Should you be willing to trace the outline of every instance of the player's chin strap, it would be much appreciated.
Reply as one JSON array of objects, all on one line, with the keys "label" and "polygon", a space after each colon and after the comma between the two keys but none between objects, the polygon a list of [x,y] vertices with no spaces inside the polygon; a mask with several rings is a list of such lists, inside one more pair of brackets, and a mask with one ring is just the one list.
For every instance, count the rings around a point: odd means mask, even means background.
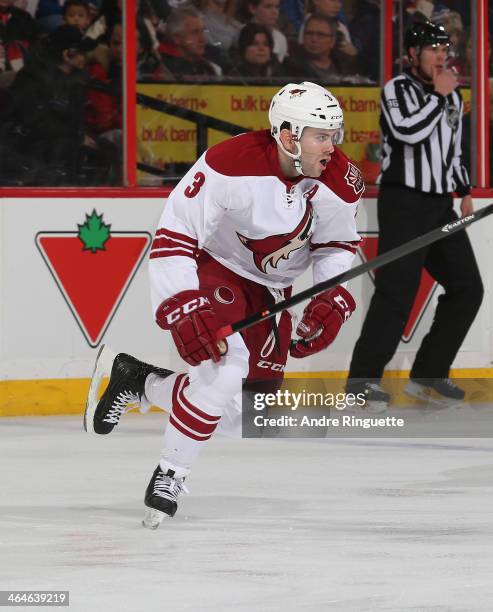
[{"label": "player's chin strap", "polygon": [[301,147],[299,141],[292,139],[296,147],[296,153],[292,153],[288,151],[280,140],[278,141],[283,152],[291,158],[292,158],[294,162],[295,170],[299,175],[304,175],[301,162]]}]

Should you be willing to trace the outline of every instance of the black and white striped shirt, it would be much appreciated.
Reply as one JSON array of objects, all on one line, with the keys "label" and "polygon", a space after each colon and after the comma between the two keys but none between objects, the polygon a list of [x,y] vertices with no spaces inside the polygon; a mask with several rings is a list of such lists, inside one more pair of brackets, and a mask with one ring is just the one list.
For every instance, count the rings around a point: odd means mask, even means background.
[{"label": "black and white striped shirt", "polygon": [[446,97],[433,91],[432,87],[425,85],[413,77],[409,71],[387,82],[382,93],[380,122],[382,134],[382,168],[379,182],[383,185],[402,185],[425,192],[438,194],[455,192],[462,197],[470,192],[470,183],[468,174],[461,160],[461,142],[463,107],[462,97],[458,89]]}]

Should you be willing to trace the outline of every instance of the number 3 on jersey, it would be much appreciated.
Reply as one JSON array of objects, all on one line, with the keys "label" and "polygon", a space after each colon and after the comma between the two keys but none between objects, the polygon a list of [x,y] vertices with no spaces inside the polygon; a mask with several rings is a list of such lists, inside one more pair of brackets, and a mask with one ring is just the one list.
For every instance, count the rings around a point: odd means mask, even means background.
[{"label": "number 3 on jersey", "polygon": [[190,185],[185,188],[184,193],[187,198],[192,198],[196,196],[199,192],[205,181],[205,176],[202,172],[198,172],[194,175],[194,179],[191,185]]}]

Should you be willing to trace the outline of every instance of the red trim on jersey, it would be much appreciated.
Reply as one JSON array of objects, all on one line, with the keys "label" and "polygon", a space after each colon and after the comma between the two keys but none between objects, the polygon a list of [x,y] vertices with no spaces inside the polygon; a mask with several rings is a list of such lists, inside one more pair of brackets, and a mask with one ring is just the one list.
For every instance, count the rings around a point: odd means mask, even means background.
[{"label": "red trim on jersey", "polygon": [[341,242],[334,241],[326,243],[320,243],[314,244],[313,242],[310,246],[310,252],[321,248],[336,248],[343,249],[349,251],[354,254],[355,254],[359,245],[361,241]]},{"label": "red trim on jersey", "polygon": [[156,232],[156,236],[153,241],[149,258],[151,259],[164,257],[177,256],[186,256],[196,260],[200,251],[197,247],[198,241],[186,235],[161,228]]},{"label": "red trim on jersey", "polygon": [[153,252],[149,255],[149,259],[163,258],[167,257],[178,256],[183,256],[188,257],[192,259],[196,259],[198,255],[192,254],[188,251],[182,250],[178,248],[174,248],[166,251],[159,251]]},{"label": "red trim on jersey", "polygon": [[193,254],[196,249],[194,247],[186,245],[179,241],[173,240],[164,236],[162,237],[158,237],[154,239],[152,246],[152,250],[158,249],[162,249],[167,247],[176,248],[180,248],[184,250],[188,251]]},{"label": "red trim on jersey", "polygon": [[175,232],[166,228],[158,228],[155,234],[157,236],[166,236],[170,238],[174,238],[182,241],[187,242],[193,247],[197,247],[199,242],[195,239],[187,235],[181,233]]}]

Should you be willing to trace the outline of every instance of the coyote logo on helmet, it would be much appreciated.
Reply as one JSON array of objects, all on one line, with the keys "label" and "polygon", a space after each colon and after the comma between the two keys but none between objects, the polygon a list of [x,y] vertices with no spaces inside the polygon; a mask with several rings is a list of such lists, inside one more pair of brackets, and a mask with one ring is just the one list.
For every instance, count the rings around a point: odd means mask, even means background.
[{"label": "coyote logo on helmet", "polygon": [[277,268],[278,264],[281,259],[287,260],[292,252],[303,247],[312,235],[313,215],[313,208],[311,202],[307,200],[306,211],[298,225],[289,233],[281,234],[270,236],[260,239],[251,239],[242,235],[237,232],[238,237],[244,246],[253,252],[253,257],[256,267],[262,272],[267,274],[267,265],[270,264],[273,268]]},{"label": "coyote logo on helmet", "polygon": [[295,97],[299,97],[308,90],[304,89],[293,89],[289,91],[291,98]]}]

